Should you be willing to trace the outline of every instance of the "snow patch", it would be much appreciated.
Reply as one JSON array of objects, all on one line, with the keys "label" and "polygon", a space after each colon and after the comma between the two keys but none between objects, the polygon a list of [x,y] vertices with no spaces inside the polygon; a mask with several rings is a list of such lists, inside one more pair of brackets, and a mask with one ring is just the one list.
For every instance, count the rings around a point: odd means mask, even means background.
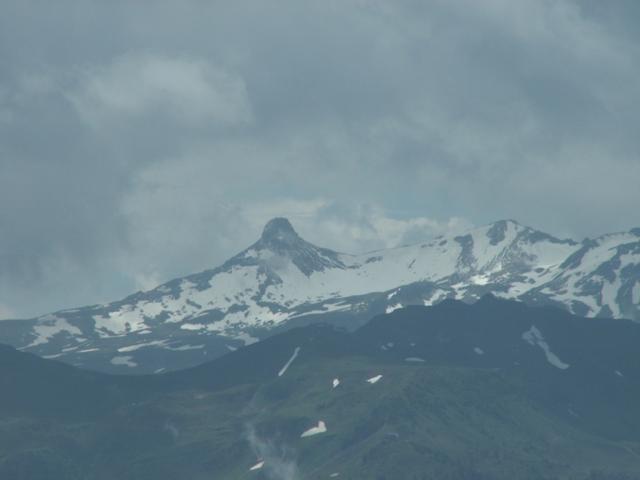
[{"label": "snow patch", "polygon": [[144,322],[144,313],[138,309],[138,304],[124,306],[120,309],[115,311],[109,312],[105,315],[94,315],[95,329],[99,331],[100,336],[105,337],[122,335],[147,329],[147,325]]},{"label": "snow patch", "polygon": [[340,385],[340,380],[338,378],[334,378],[332,382],[332,388],[334,388],[334,389]]},{"label": "snow patch", "polygon": [[522,334],[522,339],[533,346],[537,346],[543,350],[548,362],[555,367],[563,370],[569,368],[569,364],[563,362],[551,351],[542,334],[534,325],[530,329]]},{"label": "snow patch", "polygon": [[423,299],[423,304],[426,306],[431,306],[438,302],[438,301],[443,299],[447,297],[447,292],[443,290],[438,290],[431,295],[429,299]]},{"label": "snow patch", "polygon": [[321,420],[321,421],[318,422],[317,426],[311,428],[307,430],[301,434],[301,438],[303,438],[316,435],[318,434],[325,433],[327,430],[325,422]]},{"label": "snow patch", "polygon": [[617,376],[621,377],[625,377],[624,376],[620,371],[616,370],[614,372]]},{"label": "snow patch", "polygon": [[[310,310],[299,313],[292,314],[290,318],[298,318],[310,315],[319,314],[325,314],[331,312],[336,312],[348,310],[352,308],[352,305],[347,302],[339,302],[335,303],[325,303],[321,305],[319,309]],[[284,295],[280,297],[284,299]]]},{"label": "snow patch", "polygon": [[200,330],[205,328],[207,327],[203,324],[183,323],[180,327],[180,329],[185,330],[191,331],[196,330]]},{"label": "snow patch", "polygon": [[484,353],[484,352],[481,348],[477,347],[476,347],[473,349],[476,354],[479,355],[483,355]]},{"label": "snow patch", "polygon": [[421,363],[425,362],[425,360],[419,357],[408,357],[404,359],[407,362],[417,362]]},{"label": "snow patch", "polygon": [[117,366],[126,366],[130,368],[132,368],[138,366],[133,360],[133,356],[116,356],[111,359],[110,363]]},{"label": "snow patch", "polygon": [[371,383],[369,384],[374,384],[378,382],[382,377],[383,375],[379,374],[381,375],[377,375],[366,380],[366,382]]},{"label": "snow patch", "polygon": [[249,471],[255,471],[261,469],[264,465],[264,460],[262,460],[260,461],[251,467],[250,466]]},{"label": "snow patch", "polygon": [[402,308],[404,306],[400,303],[396,303],[398,304],[387,306],[384,313],[389,314],[398,309]]},{"label": "snow patch", "polygon": [[35,333],[37,337],[33,342],[24,348],[29,348],[48,343],[51,338],[64,331],[73,335],[81,335],[82,333],[80,329],[70,324],[66,319],[52,315],[48,315],[39,319],[38,324],[33,327],[33,333]]},{"label": "snow patch", "polygon": [[637,280],[632,290],[632,303],[635,305],[640,305],[640,279],[638,282]]},{"label": "snow patch", "polygon": [[132,352],[142,348],[153,346],[164,346],[167,341],[161,340],[155,340],[157,341],[152,341],[144,343],[136,344],[119,348],[116,350],[120,353]]},{"label": "snow patch", "polygon": [[257,338],[252,336],[245,332],[240,332],[235,335],[234,338],[238,340],[243,341],[245,346],[247,346],[258,342],[260,340]]},{"label": "snow patch", "polygon": [[470,280],[473,284],[480,285],[487,285],[489,282],[489,277],[486,275],[475,275],[470,278]]},{"label": "snow patch", "polygon": [[292,355],[286,363],[281,369],[278,373],[279,378],[280,377],[284,374],[295,359],[297,357],[300,350],[300,347],[296,347]]}]

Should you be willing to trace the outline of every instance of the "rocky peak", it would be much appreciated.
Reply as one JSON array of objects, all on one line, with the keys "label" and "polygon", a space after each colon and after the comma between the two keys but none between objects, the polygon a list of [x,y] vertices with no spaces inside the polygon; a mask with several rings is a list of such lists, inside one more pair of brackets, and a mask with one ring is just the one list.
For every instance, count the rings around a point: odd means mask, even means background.
[{"label": "rocky peak", "polygon": [[279,255],[286,256],[307,276],[313,272],[335,267],[343,268],[344,266],[338,257],[337,253],[327,249],[317,247],[307,242],[297,234],[288,219],[281,217],[277,217],[270,220],[265,226],[260,239],[252,248],[261,249],[266,249]]},{"label": "rocky peak", "polygon": [[281,217],[277,217],[268,221],[263,230],[261,238],[264,240],[274,240],[285,241],[293,238],[298,239],[300,238],[287,218]]},{"label": "rocky peak", "polygon": [[283,217],[277,217],[270,220],[265,226],[259,242],[261,246],[277,252],[283,252],[298,248],[306,242],[297,234],[289,220]]}]

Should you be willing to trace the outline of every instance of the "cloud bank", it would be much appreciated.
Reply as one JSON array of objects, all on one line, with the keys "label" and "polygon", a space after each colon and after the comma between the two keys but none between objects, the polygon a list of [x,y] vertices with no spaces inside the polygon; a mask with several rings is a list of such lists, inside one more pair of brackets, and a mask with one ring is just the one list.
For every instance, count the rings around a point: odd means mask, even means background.
[{"label": "cloud bank", "polygon": [[640,103],[639,10],[636,2],[618,2],[605,8],[601,2],[567,0],[386,2],[375,0],[331,1],[302,6],[299,2],[210,4],[194,1],[158,2],[153,9],[143,2],[4,2],[0,28],[0,318],[31,316],[59,308],[111,300],[176,276],[214,266],[256,239],[269,217],[287,215],[305,238],[322,246],[356,252],[413,242],[502,218],[512,218],[554,234],[581,237],[640,226],[638,107]]}]

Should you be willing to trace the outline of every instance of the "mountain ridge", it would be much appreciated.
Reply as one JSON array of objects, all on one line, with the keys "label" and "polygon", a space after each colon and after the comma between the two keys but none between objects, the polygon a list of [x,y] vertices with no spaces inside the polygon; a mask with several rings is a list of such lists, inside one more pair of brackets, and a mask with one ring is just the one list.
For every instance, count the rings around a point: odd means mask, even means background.
[{"label": "mountain ridge", "polygon": [[27,351],[104,371],[148,373],[176,369],[197,364],[258,340],[284,328],[317,321],[328,321],[354,329],[374,315],[410,305],[429,305],[451,297],[472,303],[486,293],[521,300],[532,305],[557,305],[582,316],[640,319],[640,229],[582,240],[560,239],[510,220],[502,220],[453,236],[442,236],[418,244],[353,255],[316,246],[300,237],[287,219],[278,217],[268,222],[257,241],[218,267],[172,280],[150,290],[136,293],[116,302],[62,311],[29,320],[0,322],[0,340]]}]

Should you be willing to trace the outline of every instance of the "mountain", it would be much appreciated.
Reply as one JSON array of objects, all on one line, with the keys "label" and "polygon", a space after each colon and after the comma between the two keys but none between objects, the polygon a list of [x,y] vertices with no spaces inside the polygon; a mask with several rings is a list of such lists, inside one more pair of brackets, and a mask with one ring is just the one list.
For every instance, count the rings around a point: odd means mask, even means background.
[{"label": "mountain", "polygon": [[[433,306],[413,306],[378,316],[352,333],[326,324],[297,327],[193,368],[159,375],[125,376],[89,372],[7,348],[0,349],[0,383],[12,370],[20,373],[20,383],[4,382],[0,407],[0,478],[82,480],[247,479],[311,480],[333,478],[365,479],[534,480],[640,480],[640,378],[640,324],[625,320],[584,319],[554,307],[532,307],[486,295],[472,305],[450,299]],[[78,410],[86,402],[93,407]]]},{"label": "mountain", "polygon": [[23,350],[76,365],[107,372],[154,373],[193,366],[288,328],[321,321],[356,328],[375,315],[410,305],[430,305],[449,298],[472,302],[487,293],[523,301],[531,305],[557,305],[581,316],[640,319],[640,229],[579,241],[558,239],[510,220],[493,223],[457,236],[437,238],[424,243],[356,255],[345,254],[318,247],[301,238],[285,218],[276,218],[267,223],[258,241],[217,268],[170,281],[151,290],[137,293],[117,302],[57,312],[34,319],[0,321],[0,340]]}]

